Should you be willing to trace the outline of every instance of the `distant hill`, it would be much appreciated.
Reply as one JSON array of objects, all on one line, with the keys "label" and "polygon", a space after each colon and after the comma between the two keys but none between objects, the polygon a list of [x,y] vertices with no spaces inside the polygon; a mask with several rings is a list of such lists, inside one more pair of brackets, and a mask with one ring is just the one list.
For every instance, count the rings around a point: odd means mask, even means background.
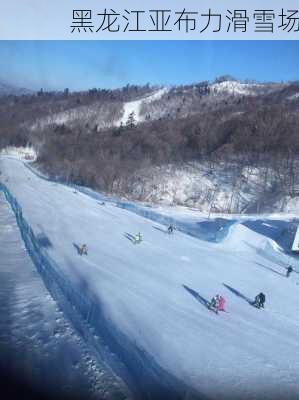
[{"label": "distant hill", "polygon": [[0,81],[0,96],[15,95],[17,96],[27,94],[31,94],[32,92],[31,90],[24,88],[23,88],[9,84],[6,83],[2,81]]},{"label": "distant hill", "polygon": [[[20,97],[0,96],[0,150],[10,146],[33,146],[38,156],[37,161],[44,172],[58,179],[92,187],[100,190],[138,200],[186,205],[206,210],[212,206],[220,212],[266,212],[273,210],[297,210],[299,179],[299,82],[280,83],[239,81],[231,77],[222,77],[212,82],[205,81],[189,85],[167,87],[159,86],[128,86],[113,90],[93,88],[87,91],[73,92],[68,90],[48,92],[42,90]],[[9,93],[24,93],[24,89],[13,89]],[[6,94],[10,89],[4,84]],[[213,196],[215,186],[218,194]]]}]

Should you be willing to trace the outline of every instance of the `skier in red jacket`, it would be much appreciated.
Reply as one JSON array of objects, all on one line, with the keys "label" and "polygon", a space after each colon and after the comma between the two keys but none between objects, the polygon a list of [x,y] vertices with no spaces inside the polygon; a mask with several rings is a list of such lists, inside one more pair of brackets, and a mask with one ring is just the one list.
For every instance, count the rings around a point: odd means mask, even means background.
[{"label": "skier in red jacket", "polygon": [[225,311],[224,307],[225,303],[225,301],[224,297],[220,295],[219,298],[219,305],[218,310],[221,311]]}]

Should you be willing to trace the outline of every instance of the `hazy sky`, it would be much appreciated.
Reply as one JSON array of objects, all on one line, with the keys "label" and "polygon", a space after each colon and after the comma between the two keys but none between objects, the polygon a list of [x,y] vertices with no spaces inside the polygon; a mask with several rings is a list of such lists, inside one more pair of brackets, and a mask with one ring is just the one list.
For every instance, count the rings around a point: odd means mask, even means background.
[{"label": "hazy sky", "polygon": [[61,89],[68,87],[73,90],[85,89],[93,87],[112,88],[123,86],[127,84],[144,84],[148,82],[152,84],[176,84],[197,82],[203,80],[213,80],[219,75],[230,74],[240,79],[248,78],[263,81],[276,81],[299,80],[299,41],[293,41],[113,41],[0,41],[0,80],[20,86],[37,89],[42,87],[48,89]]}]

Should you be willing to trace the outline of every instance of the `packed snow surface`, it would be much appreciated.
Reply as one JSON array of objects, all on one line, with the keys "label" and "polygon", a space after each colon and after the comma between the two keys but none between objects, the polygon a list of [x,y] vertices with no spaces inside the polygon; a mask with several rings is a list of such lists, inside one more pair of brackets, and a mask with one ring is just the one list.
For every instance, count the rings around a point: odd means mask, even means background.
[{"label": "packed snow surface", "polygon": [[[114,339],[120,343],[124,336],[147,354],[165,371],[198,393],[211,399],[229,398],[258,399],[294,398],[299,396],[299,321],[297,273],[293,273],[289,279],[285,277],[285,269],[290,261],[279,239],[288,225],[288,221],[274,222],[270,219],[261,217],[247,221],[236,219],[219,241],[202,240],[178,231],[168,236],[165,226],[119,207],[115,202],[101,202],[72,188],[42,179],[35,174],[20,161],[2,157],[0,161],[1,179],[22,208],[24,218],[31,227],[35,235],[43,235],[51,245],[43,249],[55,264],[58,272],[67,278],[69,285],[81,293],[83,297],[92,295],[94,302],[98,303],[105,318],[114,325]],[[217,292],[226,298],[226,312],[217,315],[207,309],[206,304]],[[260,291],[266,294],[265,310],[256,309],[250,303]],[[84,242],[88,247],[88,256],[80,256],[76,248]],[[140,231],[143,235],[143,242],[134,245],[131,236]],[[292,259],[293,266],[298,269],[298,260]],[[208,231],[211,221],[199,220],[205,223]]]},{"label": "packed snow surface", "polygon": [[74,329],[72,325],[50,295],[27,252],[21,237],[13,212],[1,193],[0,194],[0,311],[0,372],[10,370],[18,379],[22,380],[37,390],[43,391],[48,394],[63,396],[79,395],[86,400],[110,399],[113,394],[121,393],[122,387],[117,378],[104,366],[100,364],[82,338]]}]

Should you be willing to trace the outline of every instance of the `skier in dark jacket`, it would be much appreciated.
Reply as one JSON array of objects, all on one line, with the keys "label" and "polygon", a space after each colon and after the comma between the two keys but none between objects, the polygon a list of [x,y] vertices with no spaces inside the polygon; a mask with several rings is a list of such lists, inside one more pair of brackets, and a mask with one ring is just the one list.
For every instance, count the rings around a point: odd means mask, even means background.
[{"label": "skier in dark jacket", "polygon": [[263,309],[264,308],[264,304],[266,299],[265,294],[261,292],[260,295],[260,305]]},{"label": "skier in dark jacket", "polygon": [[258,308],[264,308],[264,304],[266,299],[264,294],[262,292],[258,294],[255,298],[255,300],[253,304],[255,306]]},{"label": "skier in dark jacket", "polygon": [[293,267],[291,266],[292,265],[288,266],[286,274],[286,278],[287,276],[288,278],[293,271]]},{"label": "skier in dark jacket", "polygon": [[218,294],[212,298],[210,302],[209,304],[208,302],[208,308],[216,312],[216,314],[218,314],[219,308],[219,303],[220,297]]},{"label": "skier in dark jacket", "polygon": [[171,234],[173,233],[174,229],[173,225],[170,225],[168,228],[168,233]]},{"label": "skier in dark jacket", "polygon": [[82,255],[86,255],[88,254],[87,245],[85,244],[81,244],[83,245],[79,247],[79,254]]}]

